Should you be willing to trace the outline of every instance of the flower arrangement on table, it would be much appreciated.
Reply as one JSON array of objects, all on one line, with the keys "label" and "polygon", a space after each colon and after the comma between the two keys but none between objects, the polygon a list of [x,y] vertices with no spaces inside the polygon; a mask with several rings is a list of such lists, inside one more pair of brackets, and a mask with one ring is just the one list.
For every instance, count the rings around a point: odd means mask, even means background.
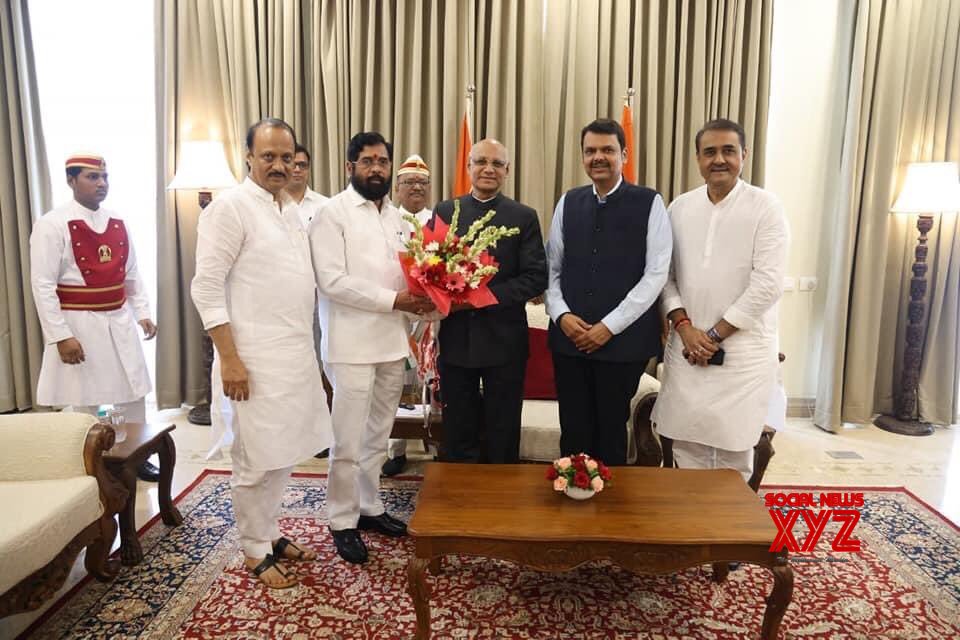
[{"label": "flower arrangement on table", "polygon": [[[554,490],[559,492],[563,492],[572,497],[589,497],[602,491],[610,482],[612,478],[612,474],[609,468],[602,461],[596,460],[584,453],[572,456],[562,457],[554,461],[547,470],[546,475],[547,480],[552,481]],[[589,492],[589,494],[580,493],[576,491]]]},{"label": "flower arrangement on table", "polygon": [[406,243],[407,250],[399,255],[409,290],[413,294],[429,297],[443,316],[448,314],[453,304],[469,303],[476,308],[497,304],[497,297],[489,290],[488,283],[498,271],[498,263],[488,252],[501,238],[519,234],[519,228],[486,226],[495,215],[495,210],[491,210],[471,224],[466,234],[461,237],[456,235],[460,212],[460,200],[454,200],[454,210],[449,226],[435,215],[433,229],[423,227],[413,215],[403,216],[415,229],[413,236]]}]

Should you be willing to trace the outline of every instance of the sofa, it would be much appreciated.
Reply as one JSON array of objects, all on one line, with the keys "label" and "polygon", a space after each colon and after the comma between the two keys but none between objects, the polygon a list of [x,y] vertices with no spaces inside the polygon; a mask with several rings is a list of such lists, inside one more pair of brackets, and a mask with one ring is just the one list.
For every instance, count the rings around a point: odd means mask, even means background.
[{"label": "sofa", "polygon": [[0,506],[3,516],[0,520],[0,617],[38,608],[63,585],[80,550],[86,547],[85,567],[96,579],[107,580],[115,576],[120,566],[107,560],[118,526],[113,518],[126,502],[127,492],[105,469],[101,456],[114,444],[115,434],[111,427],[99,424],[90,414],[65,413],[36,413],[0,416]]},{"label": "sofa", "polygon": [[[549,322],[543,302],[537,301],[526,304],[530,349],[527,365],[521,423],[520,459],[527,461],[552,461],[560,456],[560,433],[559,412],[553,376],[552,360],[547,344],[547,329]],[[399,410],[391,437],[419,439],[437,451],[442,443],[442,421],[436,414],[432,415],[429,427],[425,430],[419,419],[410,419],[409,412]],[[644,412],[648,414],[659,389],[659,382],[646,372],[642,377],[631,403],[631,416]],[[638,451],[634,420],[630,419],[624,426],[628,437],[627,454],[628,463],[638,463],[641,458]],[[410,397],[410,402],[416,402],[420,392],[415,390]],[[327,384],[328,394],[332,392]],[[416,414],[423,416],[418,409]]]}]

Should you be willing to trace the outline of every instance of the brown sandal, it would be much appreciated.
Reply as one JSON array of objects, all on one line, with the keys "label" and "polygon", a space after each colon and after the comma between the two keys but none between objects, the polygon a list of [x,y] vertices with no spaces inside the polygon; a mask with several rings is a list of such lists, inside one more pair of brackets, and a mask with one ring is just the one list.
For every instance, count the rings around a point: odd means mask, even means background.
[{"label": "brown sandal", "polygon": [[[317,554],[311,550],[304,549],[294,542],[284,537],[280,537],[273,545],[273,555],[279,560],[312,561],[317,559]],[[284,553],[289,548],[297,553],[293,556],[288,556]],[[307,557],[308,553],[312,553],[312,557]]]},{"label": "brown sandal", "polygon": [[[290,588],[297,585],[299,581],[293,574],[286,570],[284,566],[279,563],[279,559],[271,554],[267,554],[264,559],[255,567],[250,569],[253,573],[263,584],[269,588],[282,589]],[[272,585],[263,580],[262,575],[271,569],[273,569],[285,580],[289,582],[286,584]]]}]

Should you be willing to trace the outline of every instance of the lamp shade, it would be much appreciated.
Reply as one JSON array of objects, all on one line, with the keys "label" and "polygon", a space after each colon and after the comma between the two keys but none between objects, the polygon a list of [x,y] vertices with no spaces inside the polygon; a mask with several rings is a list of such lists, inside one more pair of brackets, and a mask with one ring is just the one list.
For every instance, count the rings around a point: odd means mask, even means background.
[{"label": "lamp shade", "polygon": [[221,141],[190,141],[181,143],[180,158],[175,176],[166,189],[170,190],[179,189],[210,190],[228,187],[236,185],[237,181],[228,166]]},{"label": "lamp shade", "polygon": [[906,178],[898,198],[890,210],[895,213],[935,213],[960,211],[960,178],[958,178],[958,164],[954,162],[935,162],[933,163],[912,163],[908,165]]}]

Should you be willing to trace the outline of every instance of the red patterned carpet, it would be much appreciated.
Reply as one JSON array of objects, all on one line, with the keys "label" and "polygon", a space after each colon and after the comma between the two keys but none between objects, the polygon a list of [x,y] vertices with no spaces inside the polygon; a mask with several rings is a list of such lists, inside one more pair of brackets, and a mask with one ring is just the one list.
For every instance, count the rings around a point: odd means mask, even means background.
[{"label": "red patterned carpet", "polygon": [[[83,582],[21,638],[83,638],[384,639],[412,638],[415,616],[406,590],[406,566],[413,544],[373,534],[366,536],[372,561],[360,567],[342,562],[332,549],[324,512],[325,478],[314,476],[295,476],[284,497],[285,532],[308,542],[321,553],[321,561],[295,565],[303,581],[297,588],[281,591],[265,590],[242,566],[229,498],[228,475],[207,471],[178,500],[185,524],[172,530],[159,522],[148,523],[142,534],[145,558],[141,565],[126,569],[112,585]],[[432,610],[434,638],[484,638],[727,639],[756,637],[772,580],[767,571],[747,565],[731,573],[727,583],[715,585],[706,566],[669,576],[636,576],[605,563],[593,563],[567,573],[549,574],[521,569],[508,563],[468,557],[446,558],[442,575],[433,580]],[[861,554],[831,554],[828,530],[814,554],[793,558],[796,590],[781,629],[782,638],[813,639],[857,638],[940,639],[960,637],[960,530],[903,490],[867,490],[855,536],[863,542]],[[419,482],[415,479],[385,480],[384,495],[391,512],[410,518]]]}]

